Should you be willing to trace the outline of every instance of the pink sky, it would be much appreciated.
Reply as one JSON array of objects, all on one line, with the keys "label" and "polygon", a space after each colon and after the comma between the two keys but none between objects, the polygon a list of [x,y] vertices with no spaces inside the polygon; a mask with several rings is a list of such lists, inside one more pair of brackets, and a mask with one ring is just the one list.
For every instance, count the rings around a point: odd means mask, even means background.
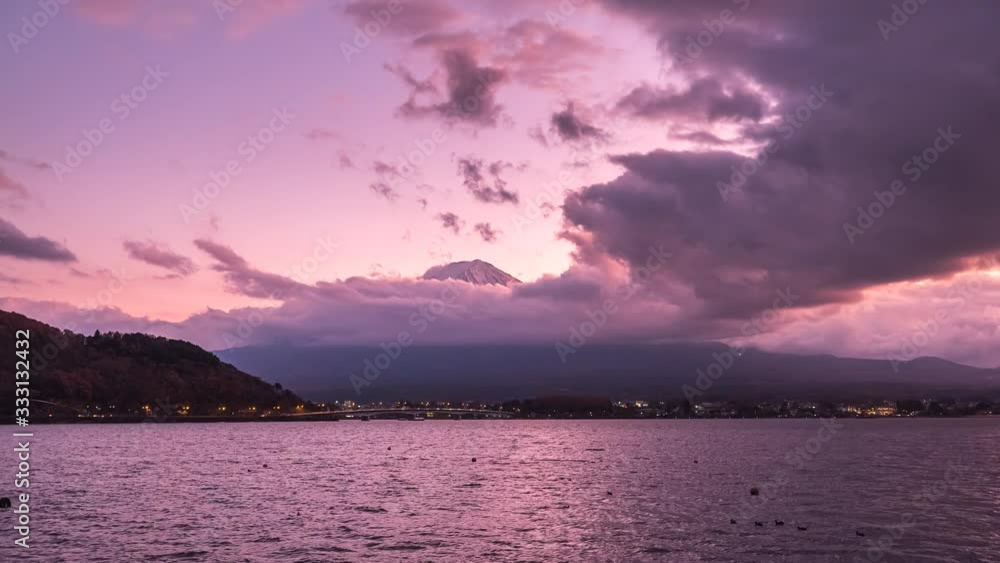
[{"label": "pink sky", "polygon": [[[640,294],[599,338],[633,341],[740,340],[744,323],[767,311],[775,291],[788,288],[804,296],[752,343],[778,350],[884,357],[895,352],[940,309],[950,314],[919,352],[989,367],[1000,364],[1000,269],[990,259],[1000,246],[1000,234],[985,210],[996,210],[990,153],[997,147],[985,100],[999,89],[995,60],[974,41],[997,43],[965,4],[929,6],[886,40],[876,23],[890,3],[855,3],[826,17],[764,1],[673,2],[579,1],[571,12],[557,2],[247,1],[221,12],[213,2],[96,0],[65,5],[33,34],[24,28],[40,9],[34,1],[0,6],[8,42],[0,67],[14,81],[4,89],[4,125],[0,132],[0,290],[4,306],[66,327],[157,331],[219,349],[219,334],[256,307],[275,312],[252,343],[306,335],[312,343],[376,341],[393,332],[398,313],[434,295],[433,283],[413,281],[432,265],[481,258],[528,283],[522,289],[470,288],[469,301],[453,310],[456,320],[490,327],[438,335],[442,341],[556,341],[622,283],[640,283]],[[852,238],[845,227],[899,176],[911,185],[873,226]],[[902,164],[934,143],[949,124],[962,135],[919,180],[908,179]],[[718,188],[746,158],[763,153],[775,141],[777,149],[730,198]],[[660,274],[635,282],[648,249],[662,245],[673,257]],[[964,26],[968,37],[936,51],[935,19]],[[256,290],[290,278],[308,291],[276,299]],[[95,139],[103,121],[106,132],[76,167],[66,150]],[[212,198],[197,196],[228,167],[239,172]],[[706,28],[719,31],[693,58],[685,47]],[[789,129],[787,115],[810,106],[809,117]],[[419,150],[412,173],[398,174],[401,160]],[[914,82],[932,78],[920,92],[901,98]],[[828,100],[813,96],[820,84],[834,92]],[[378,32],[357,41],[365,24]]]}]

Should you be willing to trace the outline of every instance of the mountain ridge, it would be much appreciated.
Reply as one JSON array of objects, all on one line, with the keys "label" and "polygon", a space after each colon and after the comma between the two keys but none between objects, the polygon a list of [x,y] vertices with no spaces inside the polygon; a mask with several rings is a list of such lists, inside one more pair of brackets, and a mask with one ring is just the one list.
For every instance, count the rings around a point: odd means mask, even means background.
[{"label": "mountain ridge", "polygon": [[[17,331],[29,330],[28,352],[30,392],[33,407],[37,401],[46,401],[73,410],[82,410],[88,405],[115,405],[118,412],[141,412],[145,405],[186,404],[190,415],[217,415],[220,404],[232,409],[256,407],[259,411],[277,406],[292,407],[303,402],[301,398],[277,385],[269,384],[222,361],[218,356],[189,342],[138,333],[97,332],[90,337],[57,328],[18,313],[0,310],[0,345],[9,350],[6,356],[13,358]],[[0,386],[13,390],[15,386],[15,362],[0,363]],[[0,412],[7,413],[15,402],[11,401],[0,406]]]},{"label": "mountain ridge", "polygon": [[[729,365],[697,398],[707,400],[738,397],[763,399],[802,398],[924,398],[930,394],[963,395],[993,394],[1000,398],[1000,371],[961,365],[916,360],[899,364],[897,372],[887,360],[787,354],[750,349],[730,363],[725,356],[730,347],[721,343],[690,343],[650,345],[596,344],[585,345],[562,361],[552,345],[448,345],[407,347],[385,369],[367,368],[384,351],[376,346],[332,346],[326,347],[254,346],[218,351],[218,355],[237,366],[252,370],[266,380],[280,382],[312,400],[352,399],[371,400],[400,399],[497,400],[557,393],[621,397],[674,399],[683,397],[683,385],[696,386],[700,373],[718,373],[711,366],[721,358]],[[378,374],[359,392],[351,385],[351,375],[363,377],[365,368]]]}]

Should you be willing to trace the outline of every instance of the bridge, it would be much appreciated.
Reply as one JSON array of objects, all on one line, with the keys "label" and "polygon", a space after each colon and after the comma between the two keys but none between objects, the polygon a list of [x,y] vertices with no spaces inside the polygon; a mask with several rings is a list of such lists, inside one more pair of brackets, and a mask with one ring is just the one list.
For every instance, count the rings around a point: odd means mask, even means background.
[{"label": "bridge", "polygon": [[368,408],[361,409],[296,413],[291,413],[281,416],[294,417],[323,417],[328,416],[342,418],[358,418],[367,417],[371,418],[386,417],[397,417],[414,418],[418,416],[439,418],[445,415],[452,417],[458,417],[511,418],[514,413],[485,409],[449,408]]}]

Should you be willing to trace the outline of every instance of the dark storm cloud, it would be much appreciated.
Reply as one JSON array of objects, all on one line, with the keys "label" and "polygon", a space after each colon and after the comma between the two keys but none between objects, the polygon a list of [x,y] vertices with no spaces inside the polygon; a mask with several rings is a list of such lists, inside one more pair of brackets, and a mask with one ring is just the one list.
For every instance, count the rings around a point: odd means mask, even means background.
[{"label": "dark storm cloud", "polygon": [[194,273],[197,269],[190,258],[176,253],[152,241],[136,241],[126,240],[122,245],[131,258],[166,269],[180,276],[184,276]]},{"label": "dark storm cloud", "polygon": [[634,116],[650,119],[657,119],[667,117],[681,118],[706,119],[710,122],[721,120],[745,120],[758,121],[765,115],[766,103],[761,96],[751,91],[735,86],[728,90],[718,80],[708,78],[697,80],[684,90],[660,89],[645,85],[636,88],[617,103],[617,108]]},{"label": "dark storm cloud", "polygon": [[478,200],[485,203],[494,203],[498,204],[509,203],[516,205],[519,201],[518,193],[507,189],[507,182],[501,176],[504,169],[513,166],[500,160],[487,165],[484,160],[472,157],[458,158],[458,172],[463,180],[463,184],[470,193]]},{"label": "dark storm cloud", "polygon": [[[867,287],[897,281],[947,276],[968,266],[968,258],[1000,249],[995,213],[1000,206],[994,163],[1000,140],[994,124],[1000,121],[1000,45],[993,28],[1000,6],[965,1],[925,5],[886,40],[876,22],[892,17],[890,2],[787,3],[756,0],[675,76],[691,85],[666,97],[651,89],[628,94],[618,107],[643,116],[668,115],[704,120],[744,119],[744,141],[758,141],[757,163],[733,152],[682,152],[662,150],[613,158],[626,172],[609,183],[587,186],[565,200],[566,236],[577,242],[582,257],[604,252],[638,267],[646,257],[650,244],[662,244],[674,253],[669,274],[649,282],[666,294],[671,284],[690,288],[709,316],[744,316],[770,305],[777,288],[801,295],[798,306],[852,301]],[[605,5],[635,17],[657,35],[666,57],[677,55],[690,37],[704,30],[703,22],[742,2],[669,2],[607,0]],[[756,86],[738,98],[733,89],[720,101],[721,77],[742,77]],[[760,122],[763,96],[777,104],[765,112],[776,121]],[[688,94],[703,89],[703,100]]]},{"label": "dark storm cloud", "polygon": [[45,237],[30,237],[11,223],[0,218],[0,255],[9,256],[20,259],[59,262],[72,262],[76,261],[75,255],[62,245]]}]

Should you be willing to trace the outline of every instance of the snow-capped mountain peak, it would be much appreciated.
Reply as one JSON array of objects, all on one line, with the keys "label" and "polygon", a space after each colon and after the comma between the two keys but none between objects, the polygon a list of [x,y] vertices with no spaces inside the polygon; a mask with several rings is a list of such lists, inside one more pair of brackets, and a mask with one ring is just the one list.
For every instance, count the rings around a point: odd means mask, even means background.
[{"label": "snow-capped mountain peak", "polygon": [[478,260],[455,262],[430,268],[421,278],[428,280],[444,280],[451,279],[463,281],[476,285],[499,285],[508,286],[514,283],[521,283],[516,278],[487,262]]}]

